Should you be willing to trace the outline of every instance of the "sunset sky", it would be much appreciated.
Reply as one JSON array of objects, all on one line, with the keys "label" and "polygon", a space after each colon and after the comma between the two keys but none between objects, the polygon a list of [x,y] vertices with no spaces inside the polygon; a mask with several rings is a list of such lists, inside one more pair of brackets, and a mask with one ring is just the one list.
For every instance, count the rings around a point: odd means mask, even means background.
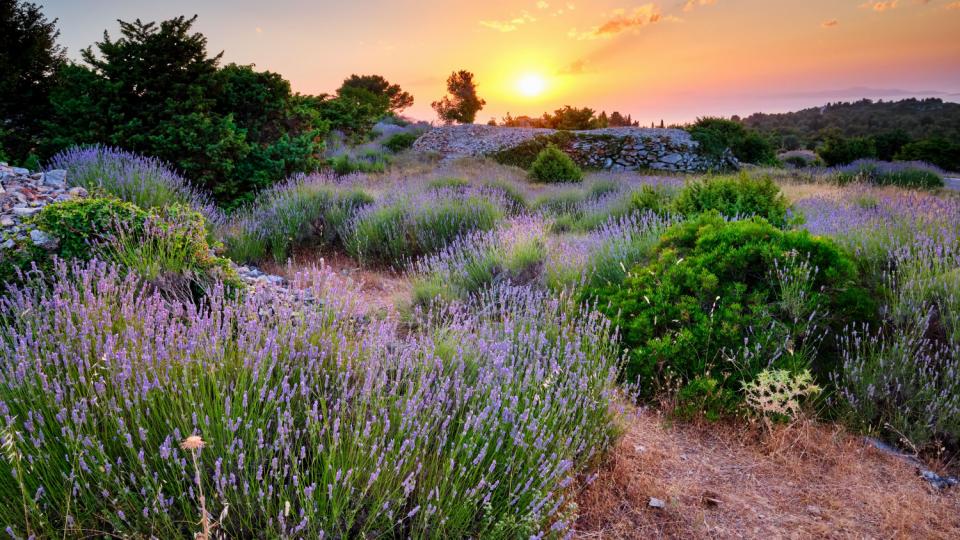
[{"label": "sunset sky", "polygon": [[533,0],[529,1],[371,0],[333,1],[305,0],[60,0],[40,2],[49,18],[58,17],[62,41],[72,58],[107,31],[117,35],[117,19],[159,20],[182,14],[199,14],[196,28],[207,36],[212,54],[223,50],[225,62],[249,63],[282,74],[301,93],[332,92],[350,73],[379,73],[412,93],[417,101],[405,114],[422,119],[436,119],[429,103],[443,95],[445,77],[456,68],[473,71],[488,106],[477,115],[478,122],[510,113],[535,115],[567,104],[628,113],[645,124],[663,119],[668,123],[689,121],[698,116],[783,111],[863,97],[895,99],[917,95],[960,101],[960,0],[893,0],[865,3],[861,0],[666,0],[655,2]]}]

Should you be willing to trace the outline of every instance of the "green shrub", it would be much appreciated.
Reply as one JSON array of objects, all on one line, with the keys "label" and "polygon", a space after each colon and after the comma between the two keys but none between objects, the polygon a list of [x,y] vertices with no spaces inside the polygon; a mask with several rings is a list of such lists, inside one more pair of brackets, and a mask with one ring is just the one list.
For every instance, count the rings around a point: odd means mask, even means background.
[{"label": "green shrub", "polygon": [[862,181],[877,185],[892,185],[909,189],[936,189],[944,186],[944,180],[939,170],[926,164],[920,163],[891,163],[873,160],[858,160],[848,166],[839,168],[835,180],[842,185],[856,181]]},{"label": "green shrub", "polygon": [[540,135],[525,141],[514,147],[499,151],[492,156],[494,160],[501,164],[515,166],[528,170],[536,160],[542,151],[551,145],[561,148],[568,148],[578,137],[568,131],[559,131],[548,135]]},{"label": "green shrub", "polygon": [[529,177],[533,180],[546,183],[565,182],[578,182],[582,180],[583,173],[570,157],[553,145],[549,145],[540,152],[530,168]]},{"label": "green shrub", "polygon": [[786,225],[787,203],[778,186],[768,177],[755,178],[742,173],[735,177],[716,177],[690,183],[682,189],[674,203],[675,210],[682,215],[690,216],[713,210],[728,218],[752,216],[759,216],[779,227]]},{"label": "green shrub", "polygon": [[688,130],[694,140],[698,142],[701,152],[708,157],[721,158],[728,148],[740,162],[747,163],[772,165],[776,163],[776,158],[774,145],[759,133],[746,127],[739,122],[718,118],[699,118]]},{"label": "green shrub", "polygon": [[895,155],[895,159],[899,161],[920,161],[930,163],[948,171],[960,172],[960,143],[944,138],[930,138],[905,144]]},{"label": "green shrub", "polygon": [[411,133],[397,133],[387,138],[382,144],[385,147],[393,153],[398,153],[411,148],[416,140],[418,139],[418,135]]},{"label": "green shrub", "polygon": [[108,198],[92,198],[66,201],[45,206],[32,220],[32,225],[50,237],[52,248],[46,249],[34,245],[28,240],[20,242],[0,263],[0,276],[5,281],[16,281],[17,269],[23,272],[35,266],[42,271],[51,272],[55,258],[86,261],[95,258],[117,263],[127,270],[135,272],[146,281],[167,291],[195,296],[202,294],[204,288],[216,281],[222,281],[233,288],[241,285],[228,260],[215,256],[207,238],[205,219],[200,213],[179,205],[145,211],[130,203]]},{"label": "green shrub", "polygon": [[817,151],[818,154],[828,166],[844,165],[860,159],[875,158],[877,153],[874,141],[870,138],[864,137],[847,138],[839,136],[830,136]]},{"label": "green shrub", "polygon": [[650,263],[633,268],[622,285],[588,287],[587,296],[598,299],[598,305],[619,323],[629,356],[626,372],[629,380],[639,377],[642,389],[649,397],[672,382],[683,386],[701,376],[716,379],[722,388],[739,392],[743,382],[751,380],[762,370],[772,366],[793,371],[815,367],[821,374],[831,367],[816,365],[827,360],[816,358],[817,326],[831,323],[835,319],[819,320],[827,312],[841,321],[870,315],[870,309],[860,306],[867,295],[856,286],[856,266],[835,244],[800,231],[783,231],[759,218],[748,221],[728,222],[715,213],[708,213],[669,228],[650,255]]},{"label": "green shrub", "polygon": [[671,209],[671,206],[675,196],[668,189],[661,186],[657,186],[643,185],[640,190],[632,192],[630,198],[630,205],[631,209],[641,211],[648,210],[660,215],[668,213]]},{"label": "green shrub", "polygon": [[334,157],[330,161],[330,167],[335,174],[339,176],[343,176],[355,173],[384,173],[389,162],[388,158],[384,155],[373,152],[362,156],[354,158],[346,154]]}]

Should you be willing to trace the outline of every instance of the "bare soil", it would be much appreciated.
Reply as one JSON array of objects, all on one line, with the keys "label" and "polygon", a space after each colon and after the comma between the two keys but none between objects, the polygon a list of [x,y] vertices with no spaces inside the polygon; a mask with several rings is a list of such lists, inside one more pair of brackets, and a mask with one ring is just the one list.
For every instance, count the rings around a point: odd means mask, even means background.
[{"label": "bare soil", "polygon": [[[598,478],[578,497],[579,517],[575,527],[577,539],[691,538],[960,538],[960,490],[935,491],[909,463],[880,451],[836,425],[807,422],[797,426],[779,428],[771,434],[748,424],[671,423],[656,411],[647,408],[625,419],[626,433],[601,468]],[[665,501],[664,509],[649,506],[651,496]]]}]

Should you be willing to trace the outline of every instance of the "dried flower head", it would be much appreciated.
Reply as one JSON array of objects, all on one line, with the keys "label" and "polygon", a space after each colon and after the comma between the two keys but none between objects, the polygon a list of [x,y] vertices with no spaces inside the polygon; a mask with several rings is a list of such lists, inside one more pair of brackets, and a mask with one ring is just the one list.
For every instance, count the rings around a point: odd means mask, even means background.
[{"label": "dried flower head", "polygon": [[191,435],[184,440],[180,445],[181,449],[190,451],[194,450],[198,450],[204,448],[206,444],[200,436],[196,435]]}]

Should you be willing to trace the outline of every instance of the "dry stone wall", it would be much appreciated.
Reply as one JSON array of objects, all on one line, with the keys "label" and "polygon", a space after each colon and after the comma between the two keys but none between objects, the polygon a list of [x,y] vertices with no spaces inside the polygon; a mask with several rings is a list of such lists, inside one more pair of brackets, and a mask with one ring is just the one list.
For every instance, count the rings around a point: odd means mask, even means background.
[{"label": "dry stone wall", "polygon": [[729,150],[719,157],[706,155],[700,151],[699,144],[685,130],[626,127],[564,132],[550,129],[520,128],[480,125],[438,126],[421,136],[414,145],[414,150],[441,154],[445,160],[463,157],[498,156],[509,150],[521,147],[530,141],[562,139],[560,147],[582,167],[615,171],[648,169],[681,172],[736,169],[740,166]]}]

